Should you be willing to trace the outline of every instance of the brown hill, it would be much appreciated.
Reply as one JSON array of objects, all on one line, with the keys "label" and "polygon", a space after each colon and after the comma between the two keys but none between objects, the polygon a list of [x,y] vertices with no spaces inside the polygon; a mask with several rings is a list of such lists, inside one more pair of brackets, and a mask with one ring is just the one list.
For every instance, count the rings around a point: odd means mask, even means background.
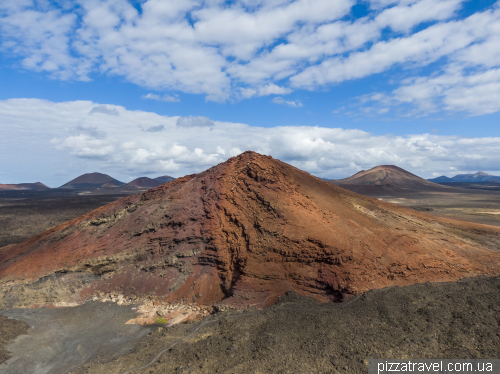
[{"label": "brown hill", "polygon": [[126,184],[125,186],[140,188],[153,188],[158,186],[162,184],[162,183],[156,180],[146,177],[140,177]]},{"label": "brown hill", "polygon": [[25,190],[38,191],[49,190],[50,188],[42,183],[38,182],[34,183],[30,183],[12,184],[0,184],[0,190]]},{"label": "brown hill", "polygon": [[163,184],[163,183],[167,183],[173,181],[175,178],[172,177],[167,175],[163,175],[165,176],[161,176],[153,179],[155,180]]},{"label": "brown hill", "polygon": [[[11,306],[37,302],[81,301],[98,292],[115,292],[127,296],[144,295],[164,297],[168,301],[184,300],[204,305],[221,302],[233,305],[268,305],[289,289],[322,301],[337,300],[372,289],[393,285],[406,285],[428,281],[449,281],[480,274],[500,274],[500,228],[442,219],[350,192],[277,160],[251,152],[246,152],[202,173],[183,177],[143,193],[121,199],[23,242],[0,249],[0,304]],[[58,288],[51,282],[61,278]]]},{"label": "brown hill", "polygon": [[125,184],[113,178],[106,174],[94,172],[95,173],[90,173],[84,174],[80,176],[61,186],[60,188],[81,189],[93,189],[101,187],[106,184],[108,187],[110,182],[114,184],[114,185],[119,186]]},{"label": "brown hill", "polygon": [[434,183],[419,177],[403,169],[393,165],[380,165],[366,171],[361,171],[345,179],[330,180],[331,183],[355,192],[364,194],[390,192],[409,192],[438,191],[442,192],[453,191],[457,191],[455,188]]}]

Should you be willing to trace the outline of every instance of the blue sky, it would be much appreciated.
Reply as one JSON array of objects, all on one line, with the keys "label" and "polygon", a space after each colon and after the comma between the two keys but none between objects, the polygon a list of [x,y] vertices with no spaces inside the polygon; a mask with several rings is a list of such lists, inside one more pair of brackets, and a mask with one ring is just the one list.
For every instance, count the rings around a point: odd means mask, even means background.
[{"label": "blue sky", "polygon": [[321,177],[338,178],[381,164],[395,164],[424,177],[482,171],[500,174],[499,152],[500,144],[500,2],[485,0],[375,0],[360,2],[349,0],[273,0],[207,1],[45,0],[0,1],[0,183],[42,182],[55,187],[85,172],[100,171],[127,182],[137,176],[182,175],[203,170],[248,149],[271,155]]}]

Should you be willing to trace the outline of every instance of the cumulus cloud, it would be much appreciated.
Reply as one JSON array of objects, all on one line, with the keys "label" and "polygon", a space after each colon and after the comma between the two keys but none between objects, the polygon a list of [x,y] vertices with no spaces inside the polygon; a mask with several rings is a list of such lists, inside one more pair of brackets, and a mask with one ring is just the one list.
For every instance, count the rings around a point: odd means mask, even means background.
[{"label": "cumulus cloud", "polygon": [[[441,98],[434,101],[436,110],[464,110],[474,115],[498,110],[488,97],[487,92],[499,95],[497,85],[487,86],[468,77],[491,73],[500,67],[499,27],[500,8],[497,4],[464,18],[459,12],[466,0],[370,0],[368,15],[352,20],[350,14],[355,0],[282,0],[262,1],[258,0],[165,2],[157,0],[144,0],[133,6],[128,0],[104,0],[43,2],[34,0],[0,3],[0,50],[17,59],[24,68],[49,74],[52,78],[89,80],[92,73],[120,76],[136,84],[156,90],[164,90],[206,95],[207,100],[220,101],[270,95],[286,95],[297,89],[315,90],[399,68],[403,69],[395,83],[404,88],[408,86],[404,79],[431,80],[440,75],[446,77],[452,66],[460,66],[469,93],[479,92],[478,98],[471,103],[454,96],[461,87],[445,89]],[[143,96],[147,99],[177,102],[178,96],[151,94]]]},{"label": "cumulus cloud", "polygon": [[292,91],[291,89],[283,87],[281,87],[272,83],[271,83],[259,88],[259,96],[278,95],[283,95],[291,93]]},{"label": "cumulus cloud", "polygon": [[296,107],[301,107],[304,105],[298,100],[294,101],[288,100],[283,99],[285,98],[279,97],[275,97],[270,101],[276,104],[289,105],[287,106]]},{"label": "cumulus cloud", "polygon": [[191,116],[187,117],[180,117],[178,118],[176,123],[178,127],[186,128],[203,127],[208,128],[206,127],[211,128],[214,126],[214,122],[209,119],[210,118],[200,116],[196,117],[194,116]]},{"label": "cumulus cloud", "polygon": [[104,114],[118,116],[119,114],[116,108],[109,108],[105,105],[100,105],[93,107],[89,112],[89,114],[99,113]]},{"label": "cumulus cloud", "polygon": [[257,89],[251,88],[240,88],[241,97],[245,98],[249,98],[253,96],[258,96],[281,95],[285,95],[290,93],[293,91],[289,88],[283,87],[272,83],[262,86]]},{"label": "cumulus cloud", "polygon": [[180,102],[180,100],[178,96],[177,95],[173,96],[168,95],[160,96],[156,94],[148,93],[148,94],[143,96],[144,99],[149,99],[158,101],[173,102]]},{"label": "cumulus cloud", "polygon": [[358,106],[364,113],[383,112],[389,112],[389,107],[396,108],[400,116],[423,116],[438,112],[443,108],[452,112],[463,112],[473,115],[482,115],[494,113],[500,111],[500,69],[492,69],[481,72],[470,72],[456,64],[437,76],[429,77],[417,77],[404,80],[400,87],[387,94],[379,93],[366,94],[358,98]]},{"label": "cumulus cloud", "polygon": [[86,135],[96,139],[103,139],[107,137],[107,133],[105,131],[101,130],[96,126],[89,126],[82,123],[81,123],[76,126],[75,127],[75,132],[80,134],[81,135]]},{"label": "cumulus cloud", "polygon": [[[57,103],[34,99],[13,99],[0,102],[0,116],[3,120],[0,141],[0,158],[7,161],[4,171],[25,175],[29,181],[35,170],[45,170],[43,180],[50,184],[46,170],[72,170],[73,174],[95,171],[101,171],[123,180],[150,172],[158,175],[171,174],[178,176],[202,171],[244,151],[251,150],[272,156],[321,177],[336,178],[349,176],[358,171],[382,164],[395,164],[423,177],[431,177],[435,174],[453,175],[481,170],[493,173],[500,173],[498,162],[499,138],[490,137],[474,138],[455,136],[442,136],[435,133],[400,136],[371,134],[363,130],[299,126],[264,128],[237,123],[213,121],[204,117],[169,117],[151,113],[110,106],[120,111],[120,116],[88,116],[89,111],[97,104],[87,101],[78,101]],[[68,181],[56,173],[52,177],[56,186]],[[162,126],[162,131],[142,131],[139,122],[144,130]],[[21,130],[26,137],[16,136]]]},{"label": "cumulus cloud", "polygon": [[164,130],[165,128],[165,126],[163,125],[158,125],[156,126],[151,126],[147,128],[142,130],[142,131],[149,132],[160,132]]}]

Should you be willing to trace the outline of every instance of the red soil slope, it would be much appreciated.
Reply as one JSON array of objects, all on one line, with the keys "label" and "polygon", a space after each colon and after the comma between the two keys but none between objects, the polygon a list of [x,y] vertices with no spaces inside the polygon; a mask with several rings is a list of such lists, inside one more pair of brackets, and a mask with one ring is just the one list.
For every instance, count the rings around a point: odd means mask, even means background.
[{"label": "red soil slope", "polygon": [[431,191],[447,192],[448,191],[460,191],[453,187],[445,186],[425,180],[403,169],[393,165],[381,165],[366,171],[359,172],[348,178],[329,181],[336,185],[358,193],[395,192],[408,192]]},{"label": "red soil slope", "polygon": [[89,297],[93,292],[119,290],[125,295],[164,295],[168,301],[185,300],[205,305],[222,301],[234,305],[268,305],[289,289],[324,301],[337,300],[374,288],[430,281],[447,281],[480,274],[500,275],[500,228],[441,219],[347,191],[277,160],[251,152],[246,152],[199,174],[187,176],[138,195],[126,197],[19,244],[0,249],[0,286],[13,282],[25,282],[57,272],[61,274],[93,273],[98,277],[92,286],[79,293],[81,298]]}]

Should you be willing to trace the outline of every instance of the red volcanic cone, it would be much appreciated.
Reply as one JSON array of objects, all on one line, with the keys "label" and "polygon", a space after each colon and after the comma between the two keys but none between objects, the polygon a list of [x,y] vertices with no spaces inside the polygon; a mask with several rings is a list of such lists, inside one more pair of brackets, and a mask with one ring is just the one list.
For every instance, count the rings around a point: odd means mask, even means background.
[{"label": "red volcanic cone", "polygon": [[0,287],[22,282],[28,283],[44,276],[64,276],[66,284],[75,284],[75,294],[82,299],[97,291],[119,291],[124,294],[164,296],[168,301],[185,300],[205,305],[222,302],[234,305],[268,305],[289,289],[322,301],[337,300],[371,289],[394,285],[406,285],[428,281],[448,281],[479,274],[500,274],[499,228],[438,218],[347,191],[275,159],[252,152],[246,152],[202,173],[183,177],[138,195],[126,197],[19,244],[0,249]]}]

